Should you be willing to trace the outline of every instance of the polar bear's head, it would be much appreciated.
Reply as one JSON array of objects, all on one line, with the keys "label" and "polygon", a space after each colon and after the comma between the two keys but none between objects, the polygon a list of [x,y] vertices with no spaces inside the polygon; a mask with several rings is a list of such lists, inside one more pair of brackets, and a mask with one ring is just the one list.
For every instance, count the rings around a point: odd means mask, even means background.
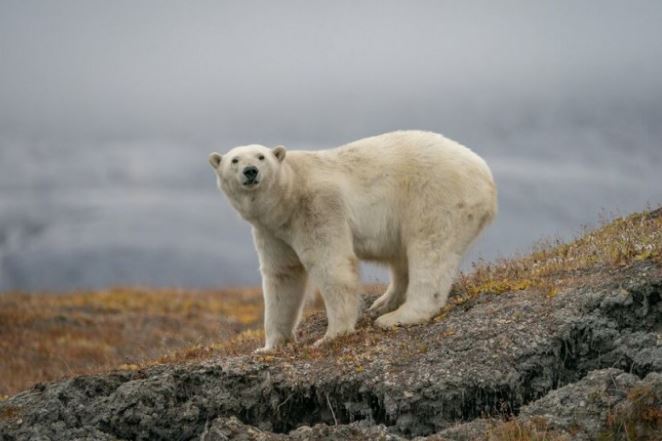
[{"label": "polar bear's head", "polygon": [[271,187],[276,180],[282,162],[285,158],[286,150],[283,146],[278,146],[272,149],[259,145],[248,145],[234,148],[223,156],[216,152],[209,154],[209,162],[217,173],[219,186],[227,195],[231,197]]}]

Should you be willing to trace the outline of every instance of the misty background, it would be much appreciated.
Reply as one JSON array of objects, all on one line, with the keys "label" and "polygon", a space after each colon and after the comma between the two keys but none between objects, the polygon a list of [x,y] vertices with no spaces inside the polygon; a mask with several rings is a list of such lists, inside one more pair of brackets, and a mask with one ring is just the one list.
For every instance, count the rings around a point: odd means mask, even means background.
[{"label": "misty background", "polygon": [[[468,256],[464,269],[478,257],[489,259],[525,250],[541,237],[571,239],[584,224],[596,224],[601,216],[623,214],[662,203],[662,3],[655,1],[479,1],[242,1],[0,1],[0,290],[68,290],[131,284],[184,287],[216,287],[259,283],[259,274],[248,225],[235,214],[215,186],[215,178],[207,162],[208,153],[250,143],[311,149],[332,147],[363,137],[397,129],[425,129],[439,132],[472,148],[489,162],[499,187],[500,214]],[[384,277],[384,273],[369,267],[363,277],[371,282]]]}]

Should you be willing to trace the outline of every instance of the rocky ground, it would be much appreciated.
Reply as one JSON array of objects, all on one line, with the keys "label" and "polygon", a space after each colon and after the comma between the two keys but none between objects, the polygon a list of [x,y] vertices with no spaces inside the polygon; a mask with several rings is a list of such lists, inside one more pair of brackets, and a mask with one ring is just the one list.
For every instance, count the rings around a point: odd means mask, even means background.
[{"label": "rocky ground", "polygon": [[513,281],[514,289],[487,289],[458,301],[428,324],[385,331],[373,327],[371,317],[362,317],[358,331],[318,350],[309,344],[324,333],[325,321],[323,313],[310,314],[299,329],[300,343],[267,355],[214,355],[190,362],[157,364],[135,369],[74,378],[56,384],[40,384],[0,403],[0,439],[89,440],[348,440],[372,439],[395,440],[662,440],[662,266],[655,253],[644,247],[627,264],[609,265],[593,264],[571,283],[550,291]]},{"label": "rocky ground", "polygon": [[[178,365],[159,365],[134,371],[79,377],[58,384],[39,385],[0,404],[0,435],[3,440],[26,439],[105,439],[109,440],[186,439],[222,440],[339,439],[479,439],[490,436],[497,440],[502,432],[544,433],[547,439],[615,439],[636,433],[635,439],[659,439],[662,429],[662,270],[656,263],[642,262],[629,268],[600,275],[600,285],[577,287],[550,297],[524,291],[497,295],[483,294],[452,310],[431,324],[386,331],[375,330],[365,318],[361,324],[372,332],[346,337],[336,344],[334,357],[300,351],[266,356],[243,355]],[[323,333],[324,317],[320,314],[308,318],[302,327],[303,345]]]}]

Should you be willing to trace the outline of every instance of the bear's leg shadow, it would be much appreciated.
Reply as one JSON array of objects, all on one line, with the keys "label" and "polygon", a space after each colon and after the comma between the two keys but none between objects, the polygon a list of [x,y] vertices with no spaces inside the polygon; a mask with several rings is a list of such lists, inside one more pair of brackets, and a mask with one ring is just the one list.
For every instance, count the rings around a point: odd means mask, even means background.
[{"label": "bear's leg shadow", "polygon": [[458,269],[465,247],[452,239],[444,239],[432,237],[429,241],[421,242],[416,242],[408,248],[409,270],[409,281],[405,302],[395,310],[381,316],[376,320],[376,324],[386,328],[397,325],[415,324],[427,321],[437,314],[446,303],[453,279]]},{"label": "bear's leg shadow", "polygon": [[407,288],[409,281],[409,276],[407,259],[403,258],[390,264],[391,281],[385,293],[374,301],[368,311],[381,315],[396,310],[405,301]]}]

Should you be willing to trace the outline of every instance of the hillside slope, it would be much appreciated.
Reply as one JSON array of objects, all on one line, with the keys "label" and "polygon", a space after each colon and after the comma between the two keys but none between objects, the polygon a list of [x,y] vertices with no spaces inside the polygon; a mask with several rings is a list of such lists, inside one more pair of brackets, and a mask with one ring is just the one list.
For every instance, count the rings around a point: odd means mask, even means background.
[{"label": "hillside slope", "polygon": [[459,277],[449,306],[429,324],[385,331],[372,326],[370,317],[362,317],[358,332],[315,350],[309,344],[324,333],[324,314],[312,313],[302,323],[299,343],[268,355],[251,355],[262,337],[256,333],[241,334],[225,343],[182,351],[135,369],[74,378],[63,382],[37,386],[0,403],[0,439],[91,439],[114,440],[145,439],[263,440],[306,439],[483,439],[506,440],[659,439],[662,427],[662,209],[618,219],[567,244],[541,245],[532,255],[478,267],[472,275]]}]

